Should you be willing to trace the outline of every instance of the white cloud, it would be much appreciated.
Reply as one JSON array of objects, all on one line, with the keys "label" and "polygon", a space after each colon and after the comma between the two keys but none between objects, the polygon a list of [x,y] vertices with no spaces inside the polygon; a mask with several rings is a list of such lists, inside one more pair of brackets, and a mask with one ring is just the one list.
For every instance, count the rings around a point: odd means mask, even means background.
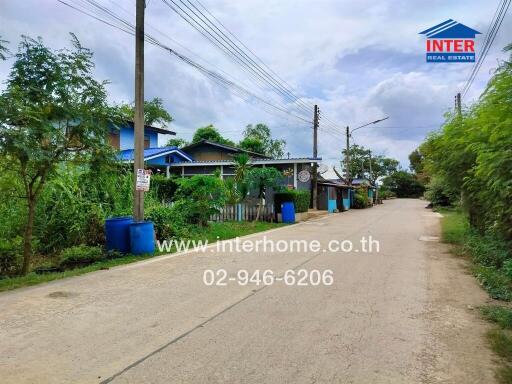
[{"label": "white cloud", "polygon": [[[324,0],[315,2],[303,0],[214,0],[202,0],[209,10],[309,102],[319,104],[324,115],[338,122],[340,127],[358,125],[387,115],[391,118],[380,125],[410,128],[364,128],[353,135],[356,142],[372,148],[375,152],[398,158],[407,166],[407,154],[417,146],[426,132],[440,122],[445,111],[452,108],[454,96],[469,75],[471,64],[425,64],[424,59],[424,42],[417,32],[451,17],[485,33],[494,10],[494,4],[473,0],[458,3],[435,0],[429,2],[400,0],[386,1]],[[247,123],[267,122],[276,135],[287,140],[291,155],[310,155],[312,130],[288,116],[269,115],[256,105],[247,104],[161,50],[148,46],[146,53],[146,97],[161,97],[175,119],[172,128],[181,136],[189,139],[194,128],[211,123],[219,127],[225,135],[237,140]],[[68,32],[75,32],[83,44],[95,51],[96,73],[99,79],[110,79],[109,91],[112,101],[133,101],[133,38],[76,12],[52,0],[26,0],[1,3],[2,38],[10,41],[14,50],[21,34],[40,36],[54,49],[69,44]],[[276,97],[252,82],[249,77],[160,1],[152,0],[147,7],[146,29],[171,47],[215,70],[222,70],[252,90],[275,101]],[[500,51],[512,34],[511,16],[508,15],[481,71],[466,100],[471,100],[481,92],[497,59],[505,56]],[[321,131],[319,143],[320,154],[330,163],[337,163],[345,138],[341,135],[332,136]],[[133,21],[134,1],[99,0],[107,6]],[[11,62],[0,63],[0,79],[5,79]],[[205,61],[194,56],[184,46],[200,55]],[[173,40],[167,38],[150,27],[155,27]]]}]

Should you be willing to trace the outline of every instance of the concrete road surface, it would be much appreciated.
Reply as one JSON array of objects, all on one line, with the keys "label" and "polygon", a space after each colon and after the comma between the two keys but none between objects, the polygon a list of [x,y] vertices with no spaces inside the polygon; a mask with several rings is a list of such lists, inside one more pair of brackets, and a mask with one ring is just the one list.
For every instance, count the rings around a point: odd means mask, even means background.
[{"label": "concrete road surface", "polygon": [[[473,308],[485,302],[486,296],[467,272],[463,261],[448,254],[446,247],[435,240],[439,230],[439,216],[424,208],[425,202],[417,200],[393,200],[367,210],[354,210],[252,236],[250,240],[318,240],[323,249],[303,252],[220,252],[214,247],[206,251],[162,257],[109,270],[0,294],[0,383],[381,383],[492,383],[494,378],[493,356],[486,347],[484,336],[487,326]],[[279,280],[288,269],[289,285],[280,280],[268,285],[252,283],[241,285],[245,276],[240,270],[249,272],[269,270]],[[203,280],[204,270],[226,270],[226,286],[206,286]],[[354,249],[347,253],[325,251],[330,240],[352,240]],[[333,285],[316,284],[314,271],[332,270]],[[360,239],[370,236],[379,242],[379,251],[363,252]],[[300,286],[289,277],[300,270],[308,276]]]}]

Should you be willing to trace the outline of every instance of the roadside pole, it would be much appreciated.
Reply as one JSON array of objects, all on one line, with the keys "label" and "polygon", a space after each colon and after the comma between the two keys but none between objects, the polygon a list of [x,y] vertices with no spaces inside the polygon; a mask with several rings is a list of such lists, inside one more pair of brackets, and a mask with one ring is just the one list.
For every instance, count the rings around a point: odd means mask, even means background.
[{"label": "roadside pole", "polygon": [[348,126],[346,128],[346,154],[345,158],[346,164],[346,181],[348,186],[352,185],[351,184],[350,175],[350,163],[349,146],[349,142],[350,130]]},{"label": "roadside pole", "polygon": [[134,221],[142,221],[144,218],[144,191],[137,187],[137,178],[140,177],[140,170],[144,171],[144,24],[145,0],[136,0],[136,22],[135,45],[135,100],[134,133]]},{"label": "roadside pole", "polygon": [[457,94],[455,97],[455,108],[457,113],[460,118],[461,116],[461,95],[462,94],[458,93]]},{"label": "roadside pole", "polygon": [[[317,136],[319,121],[318,105],[314,105],[313,138],[313,156],[316,160],[317,156]],[[317,209],[317,163],[315,162],[313,163],[312,188],[312,205],[313,209]]]}]

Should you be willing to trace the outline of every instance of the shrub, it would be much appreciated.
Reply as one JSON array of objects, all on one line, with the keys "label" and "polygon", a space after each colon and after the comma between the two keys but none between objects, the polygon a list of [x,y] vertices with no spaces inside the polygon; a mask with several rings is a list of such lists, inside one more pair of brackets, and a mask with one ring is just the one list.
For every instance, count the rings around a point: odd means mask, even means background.
[{"label": "shrub", "polygon": [[181,200],[176,202],[171,206],[157,205],[148,208],[145,213],[145,220],[151,220],[154,224],[156,237],[159,240],[169,239],[173,237],[188,237],[190,230],[186,215],[188,211],[186,207],[187,202]]},{"label": "shrub", "polygon": [[457,193],[450,186],[442,177],[433,177],[427,186],[426,191],[424,195],[427,200],[431,202],[435,206],[449,206],[453,204],[457,201]]},{"label": "shrub", "polygon": [[370,202],[369,203],[369,198],[367,193],[367,189],[361,188],[356,190],[356,192],[354,196],[354,208],[356,209],[360,209],[367,208]]},{"label": "shrub", "polygon": [[384,189],[379,189],[378,193],[378,197],[384,200],[387,199],[394,197],[396,197],[396,195],[394,192]]},{"label": "shrub", "polygon": [[16,275],[19,271],[21,266],[22,242],[22,237],[17,237],[12,240],[0,239],[0,275],[7,276],[11,276]]},{"label": "shrub", "polygon": [[310,192],[302,190],[289,190],[275,193],[274,196],[275,211],[280,214],[281,210],[281,204],[284,202],[293,202],[295,206],[295,211],[298,213],[303,212],[307,212],[310,202]]},{"label": "shrub", "polygon": [[178,183],[175,178],[168,178],[162,175],[154,175],[151,179],[151,188],[154,192],[159,201],[166,202],[170,202],[173,198],[175,193],[178,188]]},{"label": "shrub", "polygon": [[175,200],[179,205],[182,210],[183,216],[187,223],[192,224],[198,224],[201,226],[205,226],[211,215],[219,212],[226,202],[226,193],[225,186],[222,180],[216,176],[197,175],[189,178],[177,179],[179,186],[175,195]]},{"label": "shrub", "polygon": [[88,265],[101,260],[105,258],[102,248],[98,246],[92,246],[80,245],[65,249],[61,252],[60,257],[60,266],[65,269]]}]

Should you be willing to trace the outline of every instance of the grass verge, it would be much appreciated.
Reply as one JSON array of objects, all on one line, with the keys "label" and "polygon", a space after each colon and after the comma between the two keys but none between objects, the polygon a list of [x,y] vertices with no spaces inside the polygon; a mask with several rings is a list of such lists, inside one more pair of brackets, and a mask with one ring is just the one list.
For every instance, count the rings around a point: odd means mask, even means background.
[{"label": "grass verge", "polygon": [[[94,271],[108,269],[117,266],[131,263],[167,253],[173,253],[177,250],[173,247],[169,252],[156,252],[152,255],[135,256],[131,255],[113,259],[100,261],[87,266],[73,269],[62,272],[54,272],[39,274],[32,272],[24,276],[0,279],[0,292],[43,283],[59,279],[80,275]],[[214,243],[220,241],[243,236],[276,228],[283,226],[284,224],[260,222],[255,223],[237,222],[224,222],[222,223],[213,223],[206,228],[199,229],[193,234],[194,239],[208,240],[208,243]]]},{"label": "grass verge", "polygon": [[[441,223],[443,241],[453,245],[452,250],[455,254],[469,257],[473,263],[473,273],[492,298],[499,300],[512,301],[512,255],[510,251],[510,245],[492,235],[483,235],[471,230],[467,219],[463,213],[457,210],[448,209],[438,211],[444,215]],[[512,384],[512,309],[505,305],[493,305],[480,308],[481,313],[484,318],[497,325],[487,333],[487,339],[491,348],[501,359],[501,364],[496,373],[496,377],[501,384]]]}]

